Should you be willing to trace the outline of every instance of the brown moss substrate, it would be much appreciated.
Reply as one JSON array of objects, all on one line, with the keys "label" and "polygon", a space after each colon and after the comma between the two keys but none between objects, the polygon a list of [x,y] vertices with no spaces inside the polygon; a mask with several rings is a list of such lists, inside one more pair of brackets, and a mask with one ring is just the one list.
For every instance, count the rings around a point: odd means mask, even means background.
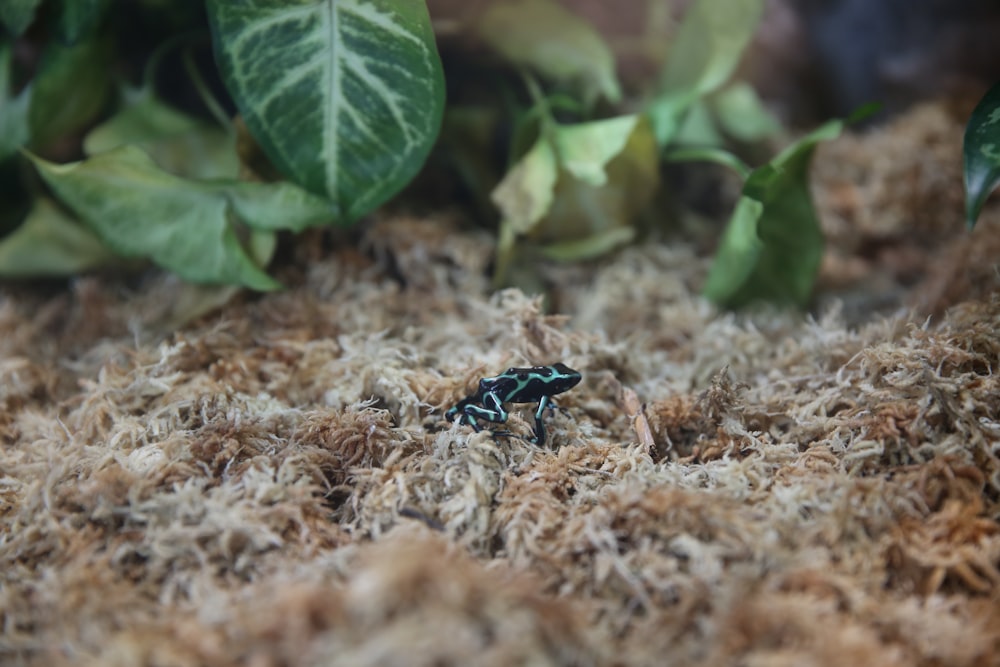
[{"label": "brown moss substrate", "polygon": [[[963,232],[956,200],[960,122],[934,108],[919,110],[876,134],[839,141],[817,156],[818,197],[832,242],[815,317],[775,311],[738,315],[718,313],[696,296],[708,263],[681,240],[634,247],[597,265],[547,269],[560,316],[541,315],[538,301],[512,291],[487,296],[488,239],[436,221],[389,218],[371,226],[361,250],[323,251],[314,237],[300,243],[304,269],[286,269],[287,291],[258,297],[241,295],[220,310],[164,335],[161,326],[192,291],[159,277],[132,291],[110,277],[81,279],[65,292],[5,288],[0,310],[0,663],[40,665],[729,665],[993,665],[1000,650],[1000,301],[996,299],[999,214],[992,208],[973,234]],[[446,425],[440,415],[483,375],[517,365],[561,360],[583,372],[584,380],[549,418],[550,448]],[[529,415],[514,413],[510,428],[527,435]]]}]

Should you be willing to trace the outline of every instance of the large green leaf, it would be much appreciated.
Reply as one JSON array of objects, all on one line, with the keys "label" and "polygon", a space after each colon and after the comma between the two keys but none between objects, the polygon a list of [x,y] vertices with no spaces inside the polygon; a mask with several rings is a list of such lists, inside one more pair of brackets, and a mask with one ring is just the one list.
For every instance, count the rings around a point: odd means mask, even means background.
[{"label": "large green leaf", "polygon": [[0,5],[0,22],[16,37],[21,35],[34,20],[37,7],[41,4],[41,0],[1,0]]},{"label": "large green leaf", "polygon": [[65,43],[71,45],[92,35],[97,29],[110,5],[110,0],[62,0],[59,18],[57,26],[60,39]]},{"label": "large green leaf", "polygon": [[70,47],[55,40],[49,40],[39,71],[32,85],[29,118],[32,146],[43,147],[52,141],[82,129],[95,118],[102,109],[111,90],[111,78],[108,74],[111,54],[110,41],[95,35]]},{"label": "large green leaf", "polygon": [[10,43],[5,40],[0,40],[0,163],[28,141],[29,136],[28,113],[30,98],[29,90],[22,91],[20,95],[14,96],[11,75],[12,48]]},{"label": "large green leaf", "polygon": [[246,253],[230,220],[230,215],[237,215],[251,228],[265,232],[281,229],[298,229],[327,222],[331,214],[330,203],[289,183],[264,184],[229,181],[198,182],[178,177],[161,170],[146,153],[130,144],[77,163],[58,165],[33,157],[39,172],[55,194],[81,218],[110,248],[127,257],[146,257],[192,282],[238,284],[262,290],[275,288],[279,285],[259,268]]},{"label": "large green leaf", "polygon": [[721,241],[703,290],[706,297],[724,307],[738,307],[757,301],[807,305],[822,257],[824,241],[809,190],[808,169],[814,149],[819,142],[838,137],[846,121],[836,120],[826,124],[787,148],[770,162],[754,170],[744,184],[742,195]]},{"label": "large green leaf", "polygon": [[1000,82],[989,90],[973,111],[965,131],[963,148],[966,201],[966,221],[969,228],[973,227],[987,198],[1000,182]]},{"label": "large green leaf", "polygon": [[690,105],[701,97],[719,88],[731,76],[755,30],[763,10],[763,0],[696,0],[688,10],[672,45],[660,82],[661,92],[648,109],[659,146],[665,147],[675,135]]},{"label": "large green leaf", "polygon": [[121,111],[88,133],[84,140],[84,151],[91,156],[128,144],[136,145],[148,153],[160,167],[173,174],[193,178],[235,178],[239,171],[239,161],[236,152],[234,136],[217,126],[181,112],[167,105],[155,95],[151,86],[137,90],[125,91],[126,105]]},{"label": "large green leaf", "polygon": [[203,187],[226,198],[238,218],[256,231],[277,231],[282,230],[301,231],[307,228],[329,224],[333,221],[334,211],[329,201],[288,182],[264,183],[234,181],[214,183]]},{"label": "large green leaf", "polygon": [[532,69],[547,78],[574,88],[588,105],[601,96],[614,103],[621,100],[621,92],[615,70],[614,55],[594,28],[577,16],[552,0],[508,0],[491,3],[481,18],[478,28],[483,40],[513,65]]},{"label": "large green leaf", "polygon": [[427,156],[440,127],[444,94],[443,76],[425,3],[417,0],[207,0],[216,57],[227,86],[250,129],[272,161],[295,182],[333,201],[345,221],[357,219],[396,193],[417,173]]}]

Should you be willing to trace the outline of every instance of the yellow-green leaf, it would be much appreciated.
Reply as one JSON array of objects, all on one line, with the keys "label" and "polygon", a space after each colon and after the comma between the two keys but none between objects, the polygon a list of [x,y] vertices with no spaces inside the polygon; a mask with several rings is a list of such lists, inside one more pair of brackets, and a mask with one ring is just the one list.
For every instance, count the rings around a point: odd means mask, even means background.
[{"label": "yellow-green leaf", "polygon": [[502,212],[497,268],[499,281],[514,255],[516,237],[521,234],[550,256],[562,259],[580,259],[604,252],[633,238],[631,225],[635,215],[648,204],[658,184],[658,161],[656,144],[648,122],[643,116],[631,115],[601,121],[563,126],[553,124],[547,127],[531,150],[520,160],[496,189],[492,197]]},{"label": "yellow-green leaf", "polygon": [[631,242],[635,237],[635,229],[631,227],[615,227],[580,240],[553,243],[540,248],[541,253],[550,259],[558,261],[577,261],[596,258],[606,254],[619,247]]},{"label": "yellow-green leaf", "polygon": [[659,184],[657,147],[648,121],[640,115],[630,115],[595,122],[557,127],[554,136],[560,169],[552,204],[547,214],[527,235],[532,241],[542,244],[580,241],[618,227],[630,227],[637,214],[647,206]]},{"label": "yellow-green leaf", "polygon": [[508,227],[514,234],[521,234],[531,230],[548,211],[552,204],[553,192],[558,175],[558,167],[556,153],[550,142],[544,137],[540,137],[534,145],[508,173],[493,192],[492,199],[501,211],[504,226]]}]

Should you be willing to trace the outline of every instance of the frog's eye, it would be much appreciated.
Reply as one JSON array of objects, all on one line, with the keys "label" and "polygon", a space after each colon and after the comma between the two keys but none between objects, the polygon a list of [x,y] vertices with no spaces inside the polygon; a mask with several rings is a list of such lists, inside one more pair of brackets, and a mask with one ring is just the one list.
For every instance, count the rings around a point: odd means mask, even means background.
[{"label": "frog's eye", "polygon": [[526,381],[528,378],[528,374],[523,372],[520,372],[516,374],[516,376],[519,381]]}]

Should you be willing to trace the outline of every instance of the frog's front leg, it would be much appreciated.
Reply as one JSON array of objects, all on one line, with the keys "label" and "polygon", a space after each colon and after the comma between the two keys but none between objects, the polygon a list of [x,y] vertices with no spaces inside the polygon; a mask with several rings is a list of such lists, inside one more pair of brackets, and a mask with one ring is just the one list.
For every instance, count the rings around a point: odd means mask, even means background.
[{"label": "frog's front leg", "polygon": [[530,442],[539,446],[543,446],[546,438],[546,434],[542,417],[546,408],[550,406],[551,397],[547,396],[542,396],[534,413],[535,423],[535,436]]},{"label": "frog's front leg", "polygon": [[475,393],[457,403],[445,413],[445,419],[450,422],[455,420],[457,416],[461,422],[474,426],[477,425],[474,417],[467,412],[466,408],[474,403],[478,399]]}]

